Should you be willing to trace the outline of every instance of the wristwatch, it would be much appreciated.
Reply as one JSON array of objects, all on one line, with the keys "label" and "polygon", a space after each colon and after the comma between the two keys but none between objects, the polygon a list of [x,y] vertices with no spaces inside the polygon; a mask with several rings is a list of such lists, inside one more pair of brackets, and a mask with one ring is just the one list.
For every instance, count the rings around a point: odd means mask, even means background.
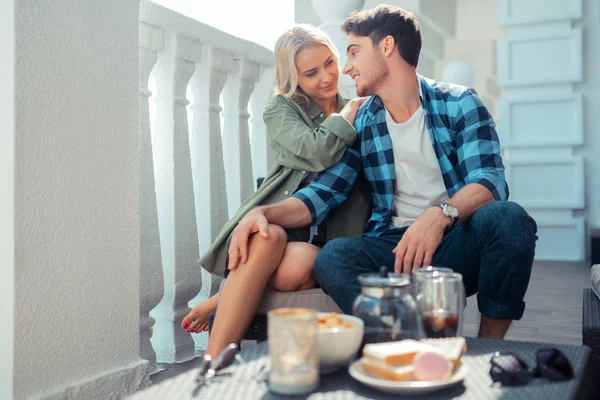
[{"label": "wristwatch", "polygon": [[455,226],[458,221],[459,216],[458,209],[454,206],[450,204],[444,202],[440,202],[434,205],[437,206],[441,208],[444,214],[445,215],[451,219],[451,224],[447,228],[451,228]]}]

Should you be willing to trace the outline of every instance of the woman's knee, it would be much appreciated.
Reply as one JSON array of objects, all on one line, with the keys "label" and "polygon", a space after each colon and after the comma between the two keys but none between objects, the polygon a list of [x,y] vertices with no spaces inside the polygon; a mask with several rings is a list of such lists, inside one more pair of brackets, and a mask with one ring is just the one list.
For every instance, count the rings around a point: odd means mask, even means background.
[{"label": "woman's knee", "polygon": [[269,282],[270,287],[276,291],[284,292],[297,291],[302,287],[310,280],[311,276],[311,271],[291,271],[289,270],[285,271],[281,271],[278,269],[272,276]]},{"label": "woman's knee", "polygon": [[248,257],[245,265],[251,266],[253,270],[258,267],[261,274],[267,274],[268,277],[273,273],[279,264],[285,248],[287,240],[287,236],[284,229],[277,225],[269,224],[267,230],[269,236],[265,237],[258,232],[251,235],[248,241],[247,248]]},{"label": "woman's knee", "polygon": [[283,250],[287,241],[287,235],[285,231],[282,227],[273,224],[269,224],[267,229],[268,235],[266,238],[259,233],[258,232],[252,235],[251,241],[252,241],[251,245],[256,246],[266,246],[270,248],[274,247],[279,248]]},{"label": "woman's knee", "polygon": [[312,278],[313,263],[319,252],[319,248],[308,243],[292,242],[286,246],[282,260],[278,268],[273,275],[270,282],[272,289],[279,291],[293,291],[298,290],[306,285]]},{"label": "woman's knee", "polygon": [[273,224],[269,224],[268,229],[269,239],[276,241],[278,243],[286,243],[287,239],[287,235],[286,232],[281,226]]}]

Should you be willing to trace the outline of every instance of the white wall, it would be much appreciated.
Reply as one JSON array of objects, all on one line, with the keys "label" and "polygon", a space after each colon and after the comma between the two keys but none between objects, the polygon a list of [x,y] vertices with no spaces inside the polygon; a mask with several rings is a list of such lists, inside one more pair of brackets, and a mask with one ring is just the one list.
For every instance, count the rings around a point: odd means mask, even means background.
[{"label": "white wall", "polygon": [[42,397],[59,398],[115,398],[135,389],[145,377],[146,362],[140,360],[138,349],[139,325],[139,281],[138,62],[138,0],[62,0],[64,1],[16,2],[16,121],[15,202],[16,296],[14,386],[14,398]]},{"label": "white wall", "polygon": [[426,15],[431,19],[438,23],[440,28],[448,32],[452,35],[455,35],[458,22],[454,16],[456,16],[457,2],[461,0],[446,0],[442,1],[436,0],[422,0],[420,13]]},{"label": "white wall", "polygon": [[[456,33],[455,40],[457,48],[451,47],[445,50],[448,56],[456,55],[471,63],[476,72],[476,76],[489,76],[490,74],[495,77],[496,73],[495,40],[505,35],[505,31],[499,26],[497,19],[497,0],[458,0],[456,12]],[[483,91],[485,89],[482,84],[477,90]]]},{"label": "white wall", "polygon": [[[497,23],[497,0],[458,0],[456,4],[455,17],[455,36],[444,42],[444,57],[435,64],[435,79],[450,80],[456,75],[445,69],[448,65],[458,62],[467,63],[472,69],[474,73],[473,83],[468,84],[474,87],[493,116],[497,118],[496,107],[497,98],[502,94],[496,83],[496,38],[503,36],[505,31]],[[425,4],[431,5],[431,0]]]},{"label": "white wall", "polygon": [[[500,99],[498,131],[506,152],[504,160],[512,199],[525,207],[538,223],[538,241],[536,245],[536,259],[582,261],[586,259],[586,227],[597,225],[599,194],[597,186],[599,141],[597,137],[600,119],[594,115],[598,106],[599,81],[595,74],[600,57],[598,19],[599,12],[597,0],[573,0],[566,2],[559,0],[498,0],[498,22],[505,27],[506,35],[498,40],[498,84],[504,88],[506,95]],[[551,185],[545,184],[550,176]]]},{"label": "white wall", "polygon": [[458,0],[456,6],[456,26],[455,24],[456,33],[455,37],[458,39],[466,39],[478,37],[483,38],[490,38],[494,39],[504,35],[504,30],[498,25],[497,16],[497,0]]},{"label": "white wall", "polygon": [[585,157],[586,193],[586,210],[582,212],[576,212],[576,216],[580,215],[586,217],[588,227],[600,228],[600,112],[600,76],[599,72],[600,58],[600,3],[596,0],[583,0],[583,12],[584,18],[582,22],[575,25],[583,28],[583,81],[575,85],[576,91],[581,92],[584,96],[584,147],[574,148],[574,154]]},{"label": "white wall", "polygon": [[14,145],[15,132],[14,127],[14,26],[14,1],[0,2],[0,52],[3,56],[3,62],[0,62],[0,399],[11,399],[13,395],[13,358],[14,320],[14,272],[15,268],[14,249]]}]

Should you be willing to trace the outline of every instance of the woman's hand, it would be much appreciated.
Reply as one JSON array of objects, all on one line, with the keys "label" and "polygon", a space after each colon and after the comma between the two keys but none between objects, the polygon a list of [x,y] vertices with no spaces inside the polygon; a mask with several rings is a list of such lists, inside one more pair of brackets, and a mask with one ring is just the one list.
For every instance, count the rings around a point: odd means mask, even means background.
[{"label": "woman's hand", "polygon": [[359,108],[369,97],[358,97],[360,98],[355,98],[347,102],[339,114],[343,117],[353,126],[357,112]]},{"label": "woman's hand", "polygon": [[268,238],[268,228],[269,224],[263,212],[261,207],[256,207],[247,213],[239,222],[237,226],[233,231],[228,251],[229,259],[228,269],[232,270],[236,269],[240,262],[245,263],[248,258],[248,241],[250,236],[254,233],[259,232],[264,238]]}]

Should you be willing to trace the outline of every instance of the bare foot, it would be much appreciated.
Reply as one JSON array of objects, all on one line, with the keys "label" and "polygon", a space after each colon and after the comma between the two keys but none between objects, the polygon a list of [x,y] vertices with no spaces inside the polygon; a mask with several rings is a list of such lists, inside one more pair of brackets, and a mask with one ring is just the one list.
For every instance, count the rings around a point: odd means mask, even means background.
[{"label": "bare foot", "polygon": [[194,307],[191,311],[183,320],[181,325],[184,330],[185,328],[187,333],[199,333],[205,331],[207,331],[209,326],[208,321],[209,316],[211,312],[216,311],[209,300],[205,302],[201,303]]}]

